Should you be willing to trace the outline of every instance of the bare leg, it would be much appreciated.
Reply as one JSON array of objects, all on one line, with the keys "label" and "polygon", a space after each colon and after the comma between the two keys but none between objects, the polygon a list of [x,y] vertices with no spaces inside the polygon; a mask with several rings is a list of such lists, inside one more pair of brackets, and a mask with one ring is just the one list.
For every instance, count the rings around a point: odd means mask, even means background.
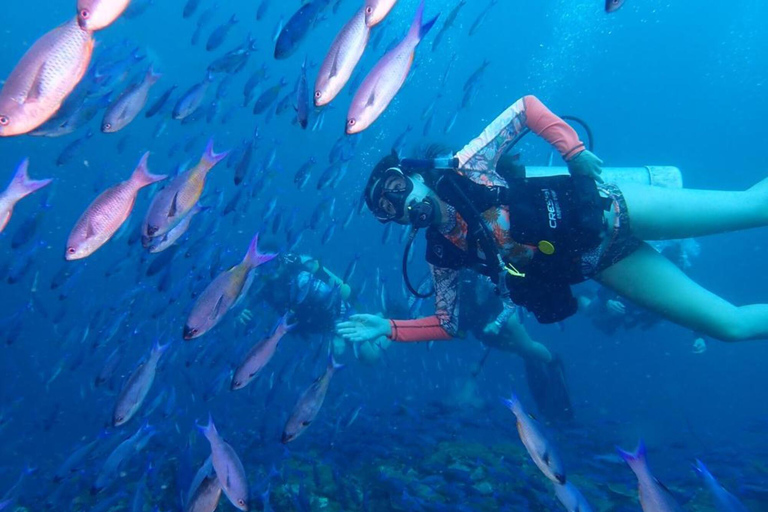
[{"label": "bare leg", "polygon": [[546,346],[532,339],[524,327],[519,321],[513,314],[501,329],[498,335],[483,334],[479,334],[483,343],[496,349],[517,354],[525,360],[530,361],[535,361],[543,363],[549,363],[552,359],[552,355]]},{"label": "bare leg", "polygon": [[740,341],[752,339],[768,339],[768,305],[762,304],[737,307],[702,287],[686,276],[684,272],[648,245],[643,244],[637,251],[603,271],[596,277],[597,281],[622,295],[672,321],[696,331],[724,341]]},{"label": "bare leg", "polygon": [[620,187],[627,203],[633,236],[645,240],[655,240],[687,238],[734,231],[768,225],[768,178],[744,192],[735,192],[683,189],[668,189],[659,187],[636,185],[628,185]]}]

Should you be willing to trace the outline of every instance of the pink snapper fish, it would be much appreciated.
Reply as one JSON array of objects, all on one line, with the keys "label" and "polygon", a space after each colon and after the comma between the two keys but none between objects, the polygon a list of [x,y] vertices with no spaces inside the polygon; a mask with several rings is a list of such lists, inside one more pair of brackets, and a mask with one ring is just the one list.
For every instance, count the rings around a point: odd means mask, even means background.
[{"label": "pink snapper fish", "polygon": [[416,47],[429,31],[437,20],[437,16],[423,24],[424,0],[419,5],[408,35],[396,47],[382,57],[361,84],[353,99],[347,116],[346,133],[350,135],[359,133],[370,127],[373,123],[386,109],[403,85],[410,71],[415,55]]}]

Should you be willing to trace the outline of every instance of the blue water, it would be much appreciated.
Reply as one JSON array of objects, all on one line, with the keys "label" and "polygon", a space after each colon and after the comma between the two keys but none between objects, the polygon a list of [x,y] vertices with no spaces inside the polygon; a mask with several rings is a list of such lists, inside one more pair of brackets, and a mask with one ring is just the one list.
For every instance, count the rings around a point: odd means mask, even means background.
[{"label": "blue water", "polygon": [[[256,2],[221,0],[197,47],[189,44],[197,19],[215,0],[203,0],[194,17],[182,20],[183,0],[156,0],[142,16],[120,20],[97,34],[94,58],[125,41],[147,56],[128,73],[140,76],[150,61],[163,76],[150,95],[150,103],[172,84],[179,86],[173,98],[204,78],[207,64],[253,35],[259,48],[219,102],[218,118],[182,126],[166,113],[148,120],[142,114],[120,134],[100,134],[101,113],[85,128],[62,138],[15,137],[0,140],[0,180],[9,179],[16,163],[28,155],[32,178],[56,178],[49,188],[20,202],[0,240],[0,268],[29,262],[19,282],[0,281],[0,494],[29,509],[89,510],[116,496],[115,510],[128,510],[149,460],[152,464],[140,510],[178,510],[177,474],[189,438],[195,471],[208,455],[208,445],[194,427],[210,413],[244,462],[256,509],[272,464],[282,473],[271,481],[274,510],[302,510],[297,494],[310,495],[311,510],[460,510],[459,501],[474,510],[560,510],[549,485],[522,450],[512,416],[497,399],[516,391],[533,412],[520,358],[494,350],[475,382],[480,407],[454,400],[484,350],[473,338],[433,345],[393,345],[373,367],[356,360],[350,347],[339,359],[348,366],[334,378],[325,404],[313,426],[285,451],[279,441],[281,429],[300,392],[325,370],[324,337],[287,336],[265,375],[243,391],[229,392],[228,372],[281,315],[253,294],[206,336],[188,343],[180,339],[184,321],[195,298],[218,272],[240,261],[255,231],[270,250],[287,251],[286,229],[271,230],[274,219],[261,216],[266,204],[276,197],[276,211],[300,229],[321,201],[335,199],[334,215],[305,233],[294,252],[311,255],[339,276],[356,254],[361,255],[352,286],[368,285],[357,306],[361,312],[379,313],[381,286],[394,302],[405,303],[399,268],[403,248],[399,226],[383,246],[383,227],[365,210],[344,230],[340,224],[357,204],[370,169],[409,124],[408,149],[436,140],[458,150],[517,98],[533,93],[555,112],[585,118],[595,134],[595,152],[610,166],[672,165],[681,168],[686,187],[741,191],[766,176],[763,123],[768,113],[768,37],[763,29],[768,7],[764,2],[629,1],[619,12],[607,16],[599,0],[500,1],[477,33],[468,37],[469,26],[488,3],[469,0],[436,52],[430,49],[434,32],[419,47],[410,79],[382,117],[361,138],[339,187],[317,191],[316,184],[343,129],[351,90],[345,89],[327,110],[321,130],[302,130],[292,122],[293,108],[268,120],[242,107],[242,85],[264,63],[269,71],[263,89],[287,78],[279,99],[292,92],[305,54],[310,61],[309,87],[336,32],[359,7],[358,0],[343,0],[336,14],[329,8],[293,57],[279,62],[272,57],[275,26],[298,9],[300,2],[273,0],[263,21],[255,21]],[[577,419],[571,425],[548,427],[570,471],[595,510],[639,510],[632,472],[624,465],[595,458],[645,439],[654,473],[670,487],[687,510],[716,510],[689,464],[698,457],[753,511],[768,510],[768,373],[768,349],[763,342],[728,344],[708,339],[706,353],[693,354],[691,333],[668,322],[607,337],[579,315],[556,327],[525,323],[532,337],[562,356]],[[153,173],[171,173],[178,164],[196,162],[210,136],[219,150],[236,148],[256,131],[260,138],[244,187],[252,196],[226,217],[221,212],[238,190],[225,163],[211,171],[202,202],[213,208],[196,219],[166,271],[147,278],[146,267],[155,259],[122,235],[82,262],[64,262],[64,246],[73,224],[99,191],[127,177],[147,149]],[[699,239],[702,250],[689,273],[693,279],[738,305],[766,301],[765,230]],[[0,45],[0,75],[7,76],[27,47],[41,34],[75,14],[71,2],[40,1],[33,6],[15,1],[5,6]],[[156,338],[173,343],[141,412],[124,427],[109,427],[117,392]],[[158,430],[146,448],[125,463],[117,480],[96,497],[87,492],[111,449],[140,426],[151,403],[160,396],[159,407],[145,418]],[[403,37],[418,1],[400,0],[386,21],[381,45],[365,54],[357,70],[369,70],[392,41]],[[460,102],[464,81],[485,59],[490,62],[478,96],[447,135],[442,129]],[[482,479],[496,490],[486,497],[462,482],[428,479],[453,463],[485,471]],[[52,474],[75,449],[104,432],[93,453],[63,483],[52,483]],[[12,250],[11,237],[38,211],[43,193],[49,203],[30,242]],[[235,13],[241,19],[218,50],[205,52],[207,35]],[[521,146],[525,163],[546,165],[550,148],[529,136]],[[124,354],[110,385],[93,386],[94,379],[117,346]],[[54,164],[62,149],[91,129],[95,133],[67,165]],[[155,188],[140,192],[128,229],[137,231]],[[293,174],[312,156],[318,160],[307,188],[297,192]],[[309,355],[284,384],[270,376],[307,351]],[[423,136],[422,110],[439,95],[432,132]],[[427,0],[427,15],[447,14],[455,1]],[[51,289],[51,282],[66,266],[75,275],[63,288]],[[444,89],[438,84],[453,54],[459,55]],[[244,306],[254,314],[247,331],[236,320]],[[426,267],[417,256],[409,267],[413,277],[425,274]],[[327,244],[320,240],[331,221],[339,225]],[[202,249],[189,259],[183,253],[200,239]],[[346,418],[361,405],[359,418],[345,429]],[[37,468],[12,490],[24,468]],[[204,107],[212,102],[220,77],[210,88]],[[276,159],[268,169],[262,164],[276,146]],[[166,273],[170,272],[169,290],[157,290]],[[168,125],[159,137],[152,136],[159,121]],[[231,108],[236,110],[227,125],[219,120]],[[188,150],[171,148],[192,139]],[[113,86],[116,95],[131,80]],[[487,469],[505,455],[501,468]],[[164,412],[172,392],[176,403]],[[222,496],[221,511],[232,506]]]}]

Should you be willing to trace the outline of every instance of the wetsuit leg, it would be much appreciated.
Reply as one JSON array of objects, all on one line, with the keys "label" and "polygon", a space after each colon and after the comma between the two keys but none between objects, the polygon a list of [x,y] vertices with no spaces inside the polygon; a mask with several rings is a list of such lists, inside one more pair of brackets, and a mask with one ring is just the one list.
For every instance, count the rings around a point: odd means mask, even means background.
[{"label": "wetsuit leg", "polygon": [[554,354],[548,363],[532,360],[525,360],[526,376],[530,392],[534,398],[541,416],[550,421],[557,422],[563,422],[573,419],[573,409],[562,362],[558,355]]},{"label": "wetsuit leg", "polygon": [[739,192],[681,189],[669,189],[660,187],[636,185],[626,185],[621,187],[629,212],[631,232],[635,237],[645,240],[661,240],[696,237],[764,226],[768,226],[768,178],[744,192]]},{"label": "wetsuit leg", "polygon": [[726,341],[739,341],[751,339],[768,339],[768,304],[736,306],[707,290],[692,280],[677,266],[646,244],[642,244],[634,253],[609,267],[596,276],[596,280],[623,296],[671,321],[714,338]]},{"label": "wetsuit leg", "polygon": [[529,390],[535,401],[540,414],[545,418],[551,421],[567,421],[573,418],[572,406],[561,360],[542,344],[532,339],[523,325],[518,321],[516,317],[512,315],[505,325],[497,336],[477,335],[482,340],[488,345],[504,351],[516,353],[523,358]]}]

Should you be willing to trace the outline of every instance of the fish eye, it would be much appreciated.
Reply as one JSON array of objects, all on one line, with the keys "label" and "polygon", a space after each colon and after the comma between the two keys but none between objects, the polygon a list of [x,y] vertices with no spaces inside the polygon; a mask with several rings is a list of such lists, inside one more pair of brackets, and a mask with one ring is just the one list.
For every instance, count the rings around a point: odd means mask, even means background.
[{"label": "fish eye", "polygon": [[316,99],[320,99],[322,95],[322,92],[320,91],[316,91],[315,93],[315,97]]},{"label": "fish eye", "polygon": [[70,254],[75,254],[76,251],[74,247],[70,247],[67,249],[67,253]]},{"label": "fish eye", "polygon": [[373,7],[369,5],[369,6],[366,7],[365,12],[365,13],[369,15],[373,13]]},{"label": "fish eye", "polygon": [[88,19],[90,16],[90,11],[87,9],[82,9],[79,14],[82,19]]},{"label": "fish eye", "polygon": [[356,122],[356,119],[354,118],[350,118],[348,121],[348,125],[351,126],[355,126]]},{"label": "fish eye", "polygon": [[238,503],[239,505],[244,506],[245,506],[245,504],[244,500],[240,499],[239,498]]},{"label": "fish eye", "polygon": [[1,115],[0,118],[0,126],[6,126],[10,123],[10,119],[6,116],[5,115]]},{"label": "fish eye", "polygon": [[104,129],[108,129],[107,130],[111,129],[112,126],[111,123],[105,123],[104,125]]}]

